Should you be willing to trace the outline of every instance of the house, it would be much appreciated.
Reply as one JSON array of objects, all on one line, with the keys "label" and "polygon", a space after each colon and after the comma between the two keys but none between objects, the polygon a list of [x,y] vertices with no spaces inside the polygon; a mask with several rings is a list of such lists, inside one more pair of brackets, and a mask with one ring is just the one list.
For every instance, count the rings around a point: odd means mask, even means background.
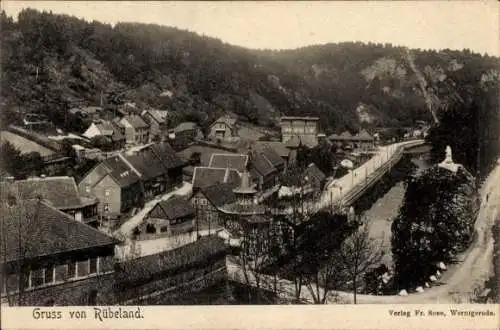
[{"label": "house", "polygon": [[375,144],[375,138],[369,134],[366,130],[363,130],[357,134],[353,136],[348,132],[346,131],[339,135],[334,134],[329,136],[329,140],[333,143],[335,143],[340,146],[356,149],[363,151],[367,151],[374,148]]},{"label": "house", "polygon": [[225,115],[215,120],[209,128],[208,139],[217,141],[226,142],[233,142],[238,140],[238,136],[237,119],[228,115]]},{"label": "house", "polygon": [[292,153],[292,150],[286,147],[284,143],[280,141],[255,141],[255,145],[258,147],[263,146],[270,148],[283,159],[284,163],[285,169],[290,165],[294,163],[296,161],[293,157],[294,153]]},{"label": "house", "polygon": [[289,157],[281,157],[275,150],[275,149],[268,145],[264,144],[255,144],[254,147],[258,152],[262,153],[263,156],[277,169],[279,173],[281,173],[285,172],[286,168],[286,159]]},{"label": "house", "polygon": [[193,192],[203,188],[215,185],[223,184],[227,184],[233,187],[239,186],[240,180],[240,176],[237,170],[233,169],[225,168],[199,167],[194,168],[192,183]]},{"label": "house", "polygon": [[134,231],[136,238],[141,239],[152,239],[167,236],[172,236],[192,232],[195,228],[195,221],[196,211],[190,202],[179,196],[174,196],[167,200],[157,203],[148,214],[143,222]]},{"label": "house", "polygon": [[164,193],[169,190],[182,183],[182,169],[184,164],[177,156],[174,150],[166,142],[158,144],[153,144],[140,150],[136,155],[125,157],[130,166],[134,168],[136,172],[140,173],[141,181],[143,187],[144,197],[148,200],[157,195]]},{"label": "house", "polygon": [[227,168],[236,170],[240,174],[244,172],[247,168],[249,159],[248,155],[244,154],[219,153],[218,153],[213,153],[210,158],[209,167],[216,168]]},{"label": "house", "polygon": [[141,115],[142,119],[149,125],[149,134],[150,140],[157,138],[160,140],[167,128],[167,120],[168,112],[154,109],[144,110]]},{"label": "house", "polygon": [[95,196],[99,201],[98,213],[102,216],[113,218],[120,216],[120,214],[128,211],[133,207],[138,207],[143,200],[144,196],[143,187],[141,181],[141,174],[134,168],[130,164],[121,153],[117,155],[103,160],[87,173],[78,185],[80,193],[85,196]]},{"label": "house", "polygon": [[289,116],[285,116],[280,119],[282,142],[289,146],[294,147],[296,144],[298,147],[298,141],[309,148],[312,148],[316,146],[318,142],[317,136],[318,134],[318,125],[319,117],[305,117]]},{"label": "house", "polygon": [[[186,301],[192,302],[193,297],[198,292],[223,282],[227,277],[226,256],[229,252],[229,248],[222,239],[214,235],[201,237],[195,241],[177,248],[159,253],[117,263],[116,282],[116,303],[120,305],[148,305],[181,304]],[[186,296],[186,289],[190,291]]]},{"label": "house", "polygon": [[316,164],[312,163],[307,166],[307,167],[304,171],[304,178],[308,185],[316,192],[320,192],[322,191],[327,179],[326,175],[318,168]]},{"label": "house", "polygon": [[272,161],[267,157],[263,151],[256,149],[252,149],[249,154],[250,160],[250,166],[249,164],[251,178],[253,183],[257,184],[257,189],[262,193],[271,189],[275,188],[279,181],[279,175],[281,172],[274,166]]},{"label": "house", "polygon": [[175,139],[190,139],[188,140],[204,139],[203,134],[200,128],[196,123],[190,122],[184,122],[177,125],[173,130],[173,134],[174,132]]},{"label": "house", "polygon": [[74,220],[97,226],[97,214],[98,200],[93,197],[83,197],[80,193],[73,177],[63,176],[58,177],[50,177],[32,178],[25,180],[18,180],[10,182],[1,182],[0,185],[3,193],[8,187],[13,190],[18,194],[25,199],[35,199],[40,197],[47,201],[50,205],[63,212],[71,216]]},{"label": "house", "polygon": [[90,139],[96,136],[104,136],[110,139],[113,144],[113,149],[120,149],[124,147],[126,141],[125,136],[122,132],[122,128],[116,123],[105,121],[100,120],[92,123],[82,135],[85,137]]},{"label": "house", "polygon": [[104,111],[102,107],[96,106],[88,106],[84,107],[76,107],[69,110],[70,113],[74,115],[79,115],[83,118],[87,119],[96,120],[100,119],[103,112]]},{"label": "house", "polygon": [[195,209],[200,228],[198,229],[203,229],[207,227],[213,228],[224,225],[223,209],[237,201],[237,197],[233,190],[237,185],[226,183],[217,184],[204,186],[200,189],[192,196],[191,201],[192,204]]},{"label": "house", "polygon": [[145,144],[149,142],[149,126],[140,116],[136,115],[126,115],[117,122],[124,127],[125,135],[127,144],[136,145]]},{"label": "house", "polygon": [[[46,306],[105,305],[114,303],[114,249],[117,241],[93,228],[74,219],[42,200],[26,200],[8,199],[3,201],[0,210],[2,217],[2,234],[0,238],[3,254],[0,262],[2,269],[1,304],[36,306]],[[22,207],[22,213],[19,213],[18,207]]]}]

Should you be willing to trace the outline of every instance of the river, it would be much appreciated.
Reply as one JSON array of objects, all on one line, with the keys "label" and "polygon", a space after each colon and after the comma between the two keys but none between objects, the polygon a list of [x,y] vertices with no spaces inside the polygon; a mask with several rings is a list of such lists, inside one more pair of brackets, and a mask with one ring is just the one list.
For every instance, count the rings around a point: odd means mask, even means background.
[{"label": "river", "polygon": [[[395,184],[384,194],[376,200],[370,208],[363,213],[370,230],[370,236],[374,241],[375,245],[380,247],[384,252],[382,263],[390,268],[393,265],[391,249],[391,228],[392,220],[396,217],[403,202],[406,189],[406,184],[404,181],[396,180]],[[430,167],[429,158],[429,153],[421,155],[406,155],[403,157],[408,157],[413,165],[414,163],[416,174]],[[405,161],[403,158],[401,161]]]}]

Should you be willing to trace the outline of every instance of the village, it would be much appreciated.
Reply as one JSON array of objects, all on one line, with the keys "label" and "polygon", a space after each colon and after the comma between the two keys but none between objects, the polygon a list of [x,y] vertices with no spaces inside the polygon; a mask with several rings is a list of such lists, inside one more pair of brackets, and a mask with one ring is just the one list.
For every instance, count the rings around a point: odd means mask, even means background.
[{"label": "village", "polygon": [[[283,234],[274,217],[293,209],[301,214],[304,221],[335,179],[369,160],[380,145],[396,142],[396,137],[384,142],[377,132],[371,134],[366,130],[327,135],[319,129],[319,118],[282,116],[279,120],[280,131],[274,137],[253,139],[240,136],[240,132],[250,130],[247,123],[241,123],[236,115],[225,114],[211,124],[206,135],[194,122],[184,122],[169,128],[169,112],[155,109],[141,110],[124,106],[120,115],[109,120],[102,108],[92,106],[70,109],[72,113],[90,120],[88,127],[82,135],[55,128],[44,116],[26,115],[20,123],[10,126],[2,132],[2,138],[21,150],[25,154],[37,152],[42,154],[42,165],[25,178],[15,178],[9,173],[3,173],[1,184],[4,215],[18,213],[20,206],[26,213],[14,215],[19,221],[6,228],[7,243],[16,244],[16,239],[22,241],[23,248],[7,247],[9,277],[2,289],[2,302],[17,300],[19,304],[51,305],[103,304],[131,304],[147,301],[182,287],[201,290],[226,277],[225,258],[236,250],[255,250],[262,232],[266,233],[266,244],[273,238],[275,245]],[[326,145],[335,147],[342,161],[331,165],[336,169],[343,168],[345,172],[325,174],[314,162],[304,163],[301,153]],[[65,168],[90,160],[95,163],[83,173],[65,173]],[[424,130],[414,129],[398,137],[397,141],[420,138]],[[64,154],[62,145],[70,145],[74,152]],[[349,213],[340,205],[335,205],[337,213]]]}]

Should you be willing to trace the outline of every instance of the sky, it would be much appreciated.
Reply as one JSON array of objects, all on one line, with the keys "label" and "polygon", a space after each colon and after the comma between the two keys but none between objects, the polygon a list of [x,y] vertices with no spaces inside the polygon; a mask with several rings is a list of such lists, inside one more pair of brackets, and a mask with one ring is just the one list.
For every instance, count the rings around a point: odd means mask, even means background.
[{"label": "sky", "polygon": [[316,44],[347,41],[378,42],[424,49],[442,49],[446,48],[462,50],[466,48],[479,53],[500,56],[500,5],[496,0],[460,1],[331,1],[273,1],[245,2],[241,1],[215,2],[138,1],[134,2],[120,1],[27,1],[3,1],[2,8],[10,16],[16,17],[22,9],[30,7],[36,9],[68,14],[91,21],[96,20],[107,23],[128,22],[152,23],[177,27],[220,39],[228,43],[250,48],[271,49],[287,49]]}]

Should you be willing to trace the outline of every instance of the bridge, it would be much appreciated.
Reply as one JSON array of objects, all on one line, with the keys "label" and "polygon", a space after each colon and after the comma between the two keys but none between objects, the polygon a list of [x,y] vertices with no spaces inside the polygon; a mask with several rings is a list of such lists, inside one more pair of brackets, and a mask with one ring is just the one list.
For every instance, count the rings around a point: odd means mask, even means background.
[{"label": "bridge", "polygon": [[[323,209],[335,207],[346,207],[351,205],[388,172],[392,169],[392,167],[400,161],[404,153],[410,149],[422,146],[426,142],[423,140],[409,140],[385,146],[381,146],[373,155],[370,159],[358,167],[353,169],[348,173],[342,177],[332,181],[328,185],[323,191],[318,201],[304,208],[304,212],[313,213]],[[293,207],[286,208],[279,213],[290,214],[294,212]],[[295,211],[301,212],[301,209]],[[418,152],[424,152],[424,150]]]}]

